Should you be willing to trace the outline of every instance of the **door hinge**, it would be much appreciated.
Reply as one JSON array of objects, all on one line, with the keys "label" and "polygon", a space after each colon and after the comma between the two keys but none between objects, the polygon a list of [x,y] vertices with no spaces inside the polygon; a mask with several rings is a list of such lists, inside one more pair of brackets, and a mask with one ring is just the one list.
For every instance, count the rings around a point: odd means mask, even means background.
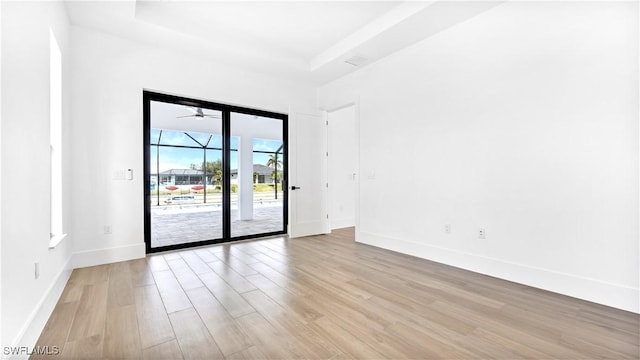
[{"label": "door hinge", "polygon": [[329,219],[329,215],[327,213],[326,218]]},{"label": "door hinge", "polygon": [[328,121],[327,119],[326,124],[328,127]]},{"label": "door hinge", "polygon": [[329,155],[327,151],[326,154],[327,158]]},{"label": "door hinge", "polygon": [[326,185],[327,189],[329,186],[329,184],[327,182]]}]

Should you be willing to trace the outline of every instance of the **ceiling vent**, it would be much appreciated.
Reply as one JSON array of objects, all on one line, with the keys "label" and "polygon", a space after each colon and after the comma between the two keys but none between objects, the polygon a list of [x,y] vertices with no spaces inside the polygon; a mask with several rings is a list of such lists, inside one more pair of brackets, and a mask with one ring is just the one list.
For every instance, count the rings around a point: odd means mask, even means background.
[{"label": "ceiling vent", "polygon": [[351,65],[355,66],[359,66],[363,64],[368,61],[368,59],[361,56],[356,56],[358,55],[354,56],[345,60],[345,62]]}]

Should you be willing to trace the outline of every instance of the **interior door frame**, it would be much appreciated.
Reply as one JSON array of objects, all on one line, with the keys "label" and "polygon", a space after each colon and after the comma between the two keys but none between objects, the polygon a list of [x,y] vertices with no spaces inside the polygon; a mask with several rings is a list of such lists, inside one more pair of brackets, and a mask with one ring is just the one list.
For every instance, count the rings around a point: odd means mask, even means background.
[{"label": "interior door frame", "polygon": [[[351,99],[333,104],[333,106],[322,109],[325,117],[328,117],[328,114],[348,107],[353,106],[354,110],[355,132],[356,136],[354,140],[356,144],[356,152],[355,156],[356,160],[356,175],[355,179],[356,183],[355,185],[356,189],[355,200],[355,237],[357,242],[359,240],[360,218],[361,179],[362,177],[360,165],[361,164],[360,143],[361,142],[360,135],[361,128],[360,117],[360,97],[356,97]],[[327,128],[327,144],[329,141],[329,132]],[[331,157],[328,157],[327,161],[331,162]]]},{"label": "interior door frame", "polygon": [[[324,115],[327,120],[327,147],[329,154],[327,158],[327,163],[329,200],[332,199],[331,193],[336,188],[335,184],[331,184],[330,177],[330,170],[332,161],[336,158],[335,154],[332,154],[332,149],[329,148],[332,132],[330,131],[332,124],[329,122],[330,114],[348,108],[353,107],[353,118],[355,138],[351,140],[355,143],[355,148],[356,148],[354,156],[355,160],[354,177],[355,184],[354,203],[354,228],[358,228],[359,224],[360,173],[360,156],[359,115],[359,106],[358,99],[332,108],[323,110]],[[327,208],[329,212],[329,217],[332,218],[334,214],[331,214],[331,204],[329,204]],[[349,139],[344,140],[349,141]]]},{"label": "interior door frame", "polygon": [[[143,89],[143,127],[144,189],[143,193],[144,209],[144,236],[146,253],[152,253],[220,243],[262,237],[287,234],[289,198],[288,189],[289,157],[288,144],[288,115],[269,111],[219,103],[169,94]],[[150,159],[151,101],[162,102],[214,110],[222,112],[222,129],[223,141],[222,162],[223,166],[222,189],[222,198],[223,234],[222,238],[205,240],[173,245],[155,247],[151,247],[151,218]],[[283,228],[279,231],[231,237],[231,151],[230,147],[231,133],[231,113],[238,113],[282,120],[283,151],[282,172]]]}]

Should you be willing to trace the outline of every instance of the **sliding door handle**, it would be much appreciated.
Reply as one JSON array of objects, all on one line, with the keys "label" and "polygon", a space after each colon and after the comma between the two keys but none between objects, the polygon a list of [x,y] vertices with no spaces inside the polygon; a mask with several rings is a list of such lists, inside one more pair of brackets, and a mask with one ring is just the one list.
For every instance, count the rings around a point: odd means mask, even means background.
[{"label": "sliding door handle", "polygon": [[296,190],[301,188],[296,186],[291,186],[291,190]]}]

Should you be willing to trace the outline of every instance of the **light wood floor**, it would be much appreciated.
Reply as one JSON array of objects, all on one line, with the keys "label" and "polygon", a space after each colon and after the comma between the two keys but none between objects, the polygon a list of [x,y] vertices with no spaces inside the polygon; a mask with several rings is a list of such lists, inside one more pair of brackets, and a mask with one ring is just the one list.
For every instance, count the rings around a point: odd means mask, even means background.
[{"label": "light wood floor", "polygon": [[58,346],[62,352],[57,358],[237,359],[326,358],[496,359],[545,358],[578,359],[640,359],[639,339],[640,315],[606,307],[356,243],[353,239],[353,228],[327,235],[292,240],[279,238],[222,245],[151,256],[144,259],[74,270],[64,292],[38,342],[38,346]]}]

